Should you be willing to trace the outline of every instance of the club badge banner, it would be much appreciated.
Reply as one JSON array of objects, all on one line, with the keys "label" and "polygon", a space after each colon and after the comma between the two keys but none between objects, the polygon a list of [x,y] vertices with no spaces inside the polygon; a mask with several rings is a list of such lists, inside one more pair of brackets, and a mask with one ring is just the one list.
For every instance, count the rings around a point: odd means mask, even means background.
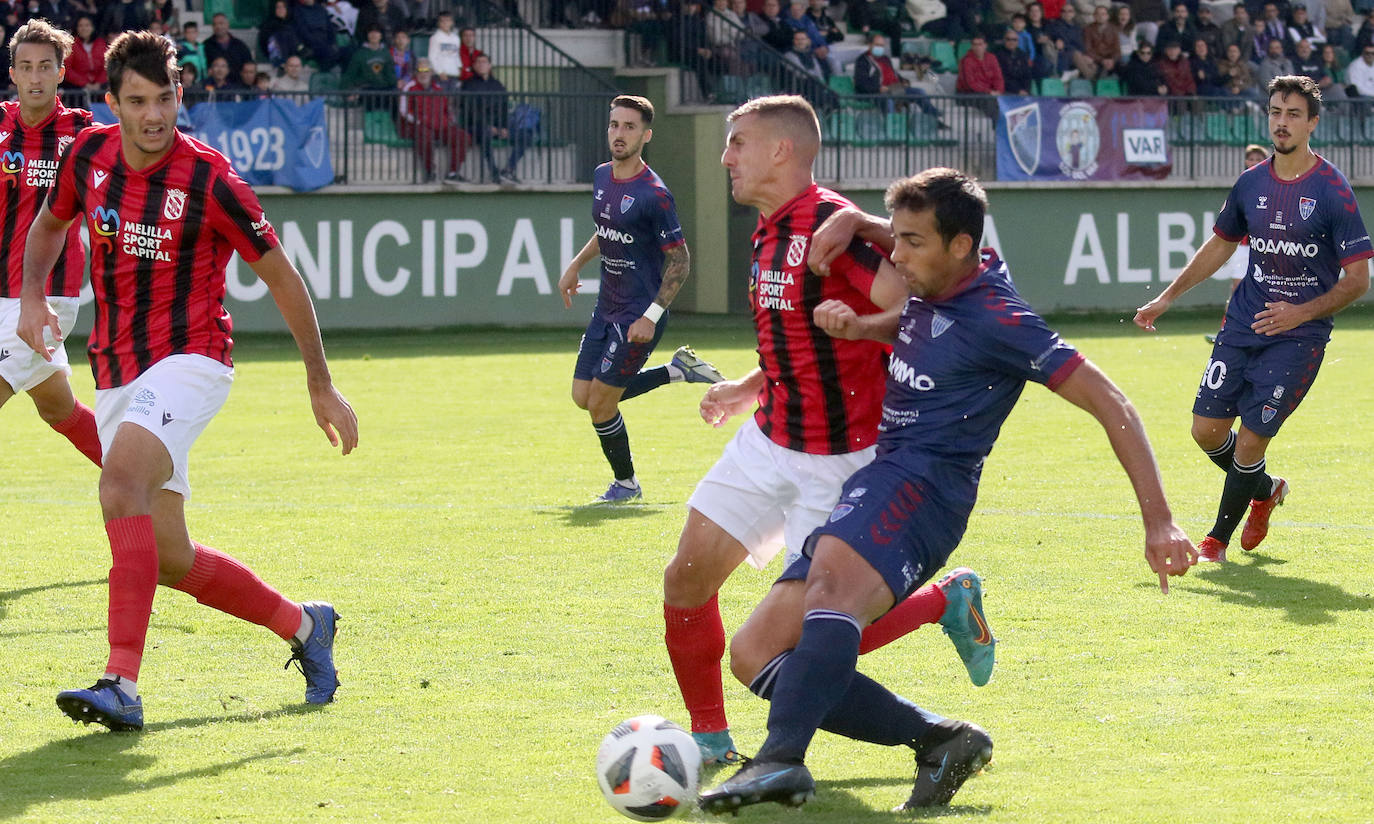
[{"label": "club badge banner", "polygon": [[1072,99],[1001,96],[997,129],[997,179],[1003,181],[1055,181],[1120,180],[1167,177],[1171,166],[1167,136],[1168,109],[1165,100],[1126,100],[1110,98],[1086,98]]}]

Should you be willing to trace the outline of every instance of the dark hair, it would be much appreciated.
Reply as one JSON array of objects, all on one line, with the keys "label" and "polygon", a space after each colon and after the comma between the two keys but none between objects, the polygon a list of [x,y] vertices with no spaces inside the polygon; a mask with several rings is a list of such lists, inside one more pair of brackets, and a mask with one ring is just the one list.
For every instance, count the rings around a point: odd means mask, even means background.
[{"label": "dark hair", "polygon": [[655,115],[655,110],[653,104],[647,98],[633,95],[617,95],[610,103],[610,110],[619,107],[628,108],[639,112],[646,127],[651,126]]},{"label": "dark hair", "polygon": [[47,20],[36,18],[30,20],[18,29],[10,39],[8,45],[11,64],[13,64],[18,47],[25,43],[50,46],[55,50],[56,63],[59,68],[63,65],[66,58],[70,55],[74,40],[69,33],[50,24]]},{"label": "dark hair", "polygon": [[115,37],[108,46],[105,56],[105,63],[110,93],[118,100],[126,71],[131,71],[159,86],[176,86],[179,81],[175,47],[165,37],[144,31],[126,31]]},{"label": "dark hair", "polygon": [[901,210],[916,212],[933,209],[936,228],[946,248],[960,233],[971,236],[975,253],[982,238],[987,207],[986,193],[974,178],[954,169],[937,167],[926,170],[914,176],[896,181],[886,190],[885,207],[891,213]]},{"label": "dark hair", "polygon": [[1270,99],[1277,93],[1284,98],[1291,94],[1296,94],[1302,97],[1307,101],[1308,119],[1319,116],[1322,100],[1321,90],[1311,78],[1299,75],[1277,76],[1269,82],[1267,90]]}]

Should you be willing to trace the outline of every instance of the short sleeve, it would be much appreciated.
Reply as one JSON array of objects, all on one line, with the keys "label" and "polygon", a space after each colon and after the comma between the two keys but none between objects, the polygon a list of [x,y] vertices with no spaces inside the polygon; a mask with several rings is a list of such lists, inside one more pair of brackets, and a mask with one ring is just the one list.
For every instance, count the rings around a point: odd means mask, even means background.
[{"label": "short sleeve", "polygon": [[1246,175],[1242,175],[1233,186],[1218,215],[1213,230],[1215,234],[1230,242],[1238,242],[1249,234],[1242,205],[1241,185]]},{"label": "short sleeve", "polygon": [[278,239],[254,192],[232,169],[227,168],[219,172],[213,184],[208,217],[212,229],[225,238],[247,263],[254,263],[278,244]]},{"label": "short sleeve", "polygon": [[659,249],[664,250],[684,244],[685,240],[675,206],[675,202],[670,192],[665,189],[659,189],[656,207],[653,218],[655,223],[654,230],[657,236]]},{"label": "short sleeve", "polygon": [[1371,245],[1371,238],[1362,218],[1357,201],[1347,183],[1339,188],[1339,200],[1334,203],[1333,210],[1331,240],[1338,253],[1339,265],[1343,267],[1358,260],[1374,257],[1374,249]]},{"label": "short sleeve", "polygon": [[[77,217],[81,212],[78,200],[76,169],[79,163],[78,158],[85,154],[82,150],[89,144],[78,137],[77,143],[64,153],[60,161],[55,181],[48,194],[46,203],[51,213],[61,221],[70,221]],[[79,165],[89,165],[88,161]]]},{"label": "short sleeve", "polygon": [[1053,391],[1084,361],[1083,356],[1069,343],[1053,330],[1033,311],[1019,300],[1008,300],[994,295],[989,303],[997,318],[985,331],[991,345],[985,346],[984,351],[998,369],[1024,379],[1045,385]]},{"label": "short sleeve", "polygon": [[856,290],[866,297],[871,294],[872,286],[882,262],[885,258],[879,250],[869,242],[855,238],[843,253],[832,262],[830,268],[832,275],[839,274]]}]

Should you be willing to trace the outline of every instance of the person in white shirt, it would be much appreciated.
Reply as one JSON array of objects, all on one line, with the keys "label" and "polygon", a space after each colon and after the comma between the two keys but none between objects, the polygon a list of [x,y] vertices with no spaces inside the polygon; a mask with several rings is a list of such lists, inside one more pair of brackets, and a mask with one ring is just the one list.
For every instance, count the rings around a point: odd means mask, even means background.
[{"label": "person in white shirt", "polygon": [[313,73],[313,69],[304,66],[299,56],[293,55],[286,59],[279,75],[271,79],[269,87],[272,92],[302,93],[310,91],[310,77]]},{"label": "person in white shirt", "polygon": [[456,83],[462,74],[461,49],[461,38],[455,26],[452,12],[445,11],[438,14],[436,31],[430,37],[427,57],[435,73],[435,78],[443,88],[449,88]]},{"label": "person in white shirt", "polygon": [[1351,61],[1347,69],[1347,83],[1353,88],[1354,96],[1374,98],[1374,43],[1368,43],[1363,48],[1361,56]]}]

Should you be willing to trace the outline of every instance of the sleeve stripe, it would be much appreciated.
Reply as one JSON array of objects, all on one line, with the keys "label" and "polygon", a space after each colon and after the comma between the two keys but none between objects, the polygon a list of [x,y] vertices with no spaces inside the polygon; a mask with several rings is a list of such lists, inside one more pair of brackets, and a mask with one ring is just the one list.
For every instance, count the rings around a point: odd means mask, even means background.
[{"label": "sleeve stripe", "polygon": [[1087,360],[1080,352],[1076,352],[1072,356],[1053,373],[1047,380],[1045,385],[1052,391],[1056,390],[1074,371]]}]

